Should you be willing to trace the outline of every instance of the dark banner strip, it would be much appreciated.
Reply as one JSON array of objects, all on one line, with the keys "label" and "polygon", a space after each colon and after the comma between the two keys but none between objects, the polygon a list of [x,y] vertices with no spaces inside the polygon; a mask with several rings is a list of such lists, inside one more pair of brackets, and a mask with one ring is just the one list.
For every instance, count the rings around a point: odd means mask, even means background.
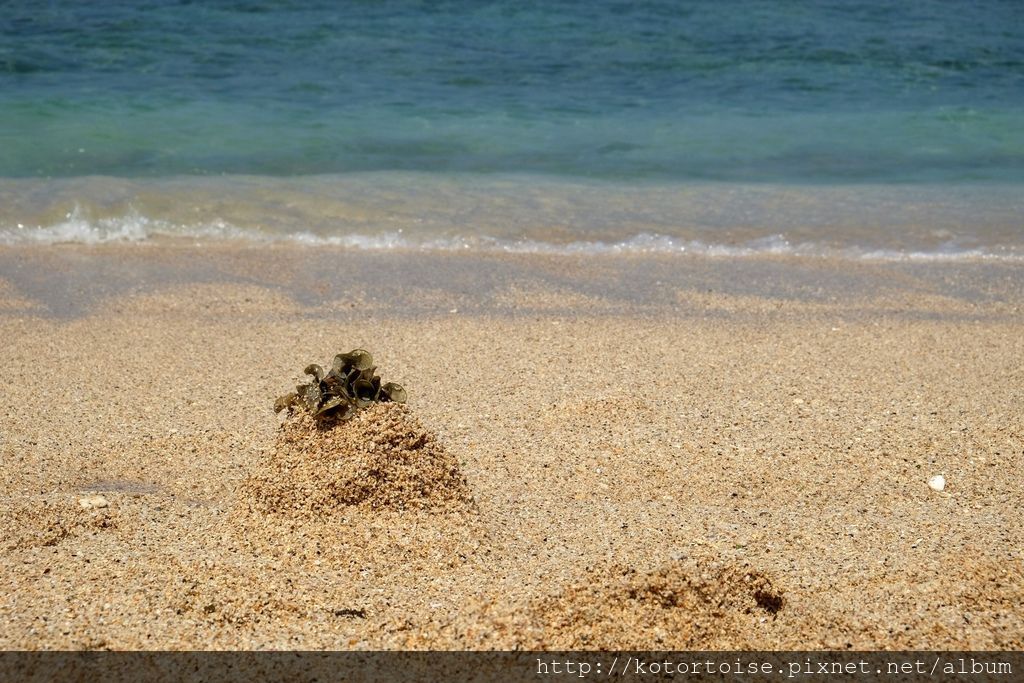
[{"label": "dark banner strip", "polygon": [[343,682],[437,681],[647,681],[727,681],[764,682],[856,680],[913,681],[1024,681],[1024,652],[817,652],[107,652],[0,652],[0,680],[12,682],[90,682],[110,683],[143,681],[238,682],[272,681]]}]

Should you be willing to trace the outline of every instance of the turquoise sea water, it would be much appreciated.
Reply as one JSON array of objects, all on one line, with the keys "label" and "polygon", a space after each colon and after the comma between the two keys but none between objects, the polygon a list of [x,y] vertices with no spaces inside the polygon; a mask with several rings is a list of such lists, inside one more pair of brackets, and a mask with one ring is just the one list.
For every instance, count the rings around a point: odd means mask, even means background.
[{"label": "turquoise sea water", "polygon": [[[320,239],[419,244],[661,244],[675,250],[687,245],[803,244],[903,251],[977,249],[1017,253],[1023,243],[1018,189],[1024,186],[1024,4],[1011,0],[895,3],[879,1],[591,2],[80,2],[3,2],[0,36],[0,240],[125,239],[165,232],[226,237],[298,235]],[[904,239],[868,229],[887,214]],[[597,226],[610,212],[619,218],[614,228]],[[560,222],[556,207],[571,207]]]}]

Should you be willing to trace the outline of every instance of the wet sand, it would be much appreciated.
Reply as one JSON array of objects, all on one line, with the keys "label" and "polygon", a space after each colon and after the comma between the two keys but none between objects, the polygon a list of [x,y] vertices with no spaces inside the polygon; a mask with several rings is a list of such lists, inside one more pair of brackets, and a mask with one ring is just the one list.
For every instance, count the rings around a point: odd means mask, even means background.
[{"label": "wet sand", "polygon": [[[119,247],[3,248],[0,252],[0,333],[5,339],[0,417],[2,568],[0,647],[152,649],[282,648],[1003,649],[1024,649],[1024,308],[1024,266],[1004,263],[881,264],[789,259],[492,256],[146,245]],[[271,508],[248,483],[273,461],[282,431],[271,404],[301,380],[302,367],[358,346],[372,350],[382,374],[409,390],[409,412],[465,480],[469,497],[457,506],[340,504],[289,515]],[[929,489],[929,476],[945,476],[944,491]]]}]

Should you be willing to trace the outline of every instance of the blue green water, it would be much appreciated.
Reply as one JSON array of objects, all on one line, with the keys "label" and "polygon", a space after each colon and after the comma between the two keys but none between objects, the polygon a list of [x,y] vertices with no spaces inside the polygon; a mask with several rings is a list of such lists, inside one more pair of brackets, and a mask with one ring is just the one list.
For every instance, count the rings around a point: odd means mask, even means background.
[{"label": "blue green water", "polygon": [[805,2],[768,1],[524,2],[95,2],[3,2],[0,26],[0,176],[147,175],[232,173],[290,175],[379,170],[526,172],[617,178],[651,177],[754,181],[925,181],[1024,178],[1024,5],[1017,0]]},{"label": "blue green water", "polygon": [[[962,215],[997,204],[998,244],[1023,244],[1016,188],[1024,185],[1024,3],[1014,0],[964,2],[818,1],[473,2],[155,1],[16,0],[0,3],[0,236],[82,220],[94,229],[104,220],[146,220],[164,226],[229,224],[240,229],[332,235],[416,231],[416,220],[396,221],[384,204],[352,212],[354,191],[366,193],[366,178],[404,179],[406,189],[469,178],[450,198],[458,213],[430,236],[468,238],[479,232],[510,239],[622,242],[640,235],[727,243],[782,235],[784,241],[821,215],[770,216],[755,230],[749,216],[670,202],[626,209],[632,187],[650,192],[712,184],[723,202],[731,195],[727,187],[795,187],[904,186],[913,204],[944,196],[943,187],[976,188],[978,195],[956,194]],[[502,218],[501,210],[474,221],[480,177],[496,178],[485,198],[502,206],[528,195],[539,213],[517,213],[508,220],[549,226],[544,234],[484,228]],[[610,184],[621,231],[590,235],[609,208],[589,183]],[[938,226],[941,234],[985,243],[965,222]],[[546,215],[552,204],[574,208],[562,227]],[[330,218],[312,197],[349,203]],[[180,178],[209,178],[209,183],[182,195]],[[859,224],[849,199],[842,230]],[[811,240],[849,242],[842,234],[813,234]],[[219,208],[206,195],[227,194],[232,206]],[[379,198],[392,203],[406,191],[394,188]],[[550,185],[554,199],[538,199],[535,189]],[[77,183],[78,178],[115,178],[111,183]],[[932,246],[932,237],[896,248]],[[874,209],[902,202],[887,195]],[[301,225],[287,223],[296,205]],[[895,221],[910,226],[916,213]],[[526,186],[507,189],[516,177]]]}]

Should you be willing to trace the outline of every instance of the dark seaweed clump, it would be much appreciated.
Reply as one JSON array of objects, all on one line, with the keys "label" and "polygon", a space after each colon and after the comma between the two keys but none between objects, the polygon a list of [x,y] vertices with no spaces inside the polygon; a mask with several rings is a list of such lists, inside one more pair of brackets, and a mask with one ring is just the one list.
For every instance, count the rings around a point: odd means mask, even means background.
[{"label": "dark seaweed clump", "polygon": [[314,378],[311,382],[297,386],[295,391],[277,399],[274,406],[276,412],[287,409],[291,411],[297,406],[304,407],[317,421],[330,418],[344,420],[351,418],[358,409],[365,408],[375,402],[388,402],[405,403],[406,393],[403,387],[393,382],[382,384],[370,353],[362,349],[356,349],[350,352],[336,355],[329,371],[325,372],[323,367],[317,364],[311,364],[304,369],[304,373]]}]

